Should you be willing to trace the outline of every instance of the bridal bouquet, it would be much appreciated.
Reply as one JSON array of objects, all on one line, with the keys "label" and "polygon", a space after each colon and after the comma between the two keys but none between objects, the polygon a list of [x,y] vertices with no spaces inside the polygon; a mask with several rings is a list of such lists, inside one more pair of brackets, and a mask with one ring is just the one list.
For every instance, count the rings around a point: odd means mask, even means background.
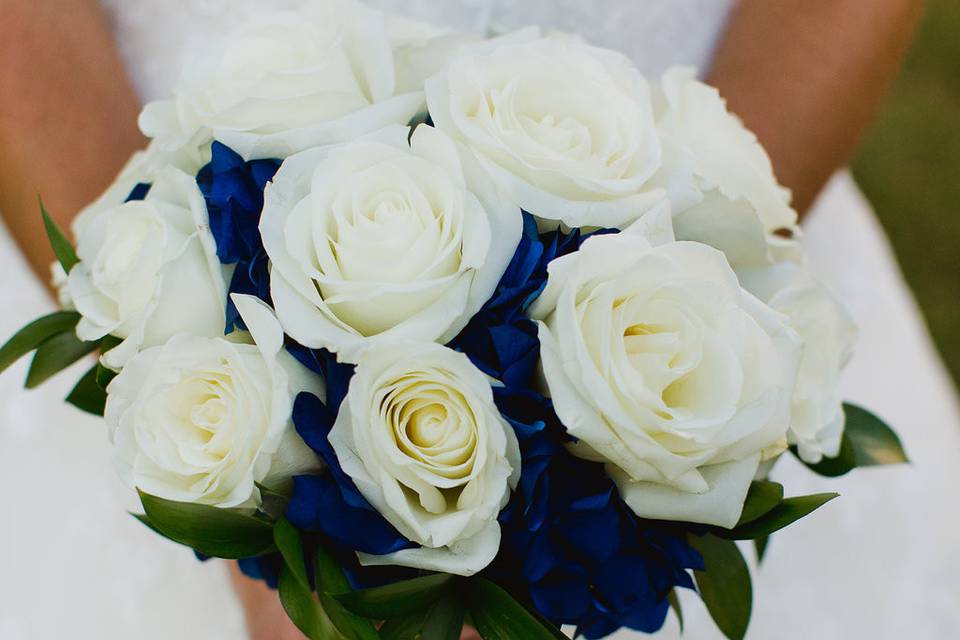
[{"label": "bridal bouquet", "polygon": [[74,246],[43,212],[59,263],[55,276],[63,309],[29,324],[0,350],[0,368],[34,351],[26,386],[33,387],[93,351],[100,355],[66,400],[106,420],[118,473],[141,496],[144,525],[206,557],[238,559],[243,570],[274,585],[291,620],[310,638],[455,640],[466,623],[487,639],[561,638],[564,624],[585,638],[602,638],[622,627],[653,633],[678,606],[677,589],[696,589],[725,635],[743,638],[751,609],[750,573],[735,541],[753,540],[761,556],[772,533],[813,512],[836,494],[794,496],[767,476],[779,456],[793,455],[824,476],[906,459],[893,432],[864,409],[841,404],[837,382],[856,333],[844,310],[810,276],[803,261],[797,217],[762,148],[714,91],[684,67],[647,79],[623,55],[533,28],[485,40],[391,18],[349,0],[331,0],[252,18],[187,66],[169,99],[146,105],[139,124],[152,141],[73,225]]}]

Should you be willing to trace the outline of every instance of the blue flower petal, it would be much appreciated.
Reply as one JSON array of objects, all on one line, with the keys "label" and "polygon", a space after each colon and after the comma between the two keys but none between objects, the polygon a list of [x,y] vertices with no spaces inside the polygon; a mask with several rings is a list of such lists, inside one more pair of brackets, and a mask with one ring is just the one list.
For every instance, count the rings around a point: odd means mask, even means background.
[{"label": "blue flower petal", "polygon": [[281,161],[271,159],[246,161],[227,146],[215,140],[212,145],[212,160],[199,171],[196,180],[206,202],[210,227],[216,243],[217,255],[221,263],[237,265],[228,290],[226,317],[226,332],[245,327],[228,295],[237,293],[254,295],[270,304],[269,279],[267,260],[258,228],[263,202],[263,190],[279,168]]},{"label": "blue flower petal", "polygon": [[294,490],[285,515],[297,529],[312,532],[321,532],[340,546],[353,550],[378,555],[386,554],[414,546],[393,528],[373,507],[361,508],[347,501],[341,488],[331,475],[294,476]]}]

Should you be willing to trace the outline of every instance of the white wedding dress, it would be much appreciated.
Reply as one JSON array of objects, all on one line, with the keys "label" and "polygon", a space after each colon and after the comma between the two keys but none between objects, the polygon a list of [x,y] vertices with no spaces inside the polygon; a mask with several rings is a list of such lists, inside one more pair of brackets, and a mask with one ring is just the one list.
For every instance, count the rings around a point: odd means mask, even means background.
[{"label": "white wedding dress", "polygon": [[[846,172],[832,180],[805,226],[811,261],[820,277],[847,303],[862,327],[858,353],[845,374],[846,397],[875,411],[900,430],[913,465],[864,470],[831,482],[814,476],[789,459],[774,471],[792,495],[836,489],[843,497],[774,537],[764,565],[755,571],[754,617],[748,637],[760,639],[954,638],[960,629],[960,502],[960,419],[955,394],[883,234],[870,209]],[[107,640],[236,640],[243,637],[242,615],[230,591],[222,563],[198,563],[189,551],[156,537],[123,512],[137,501],[113,476],[104,424],[60,403],[81,370],[79,366],[36,393],[20,391],[25,362],[17,370],[0,376],[0,482],[5,496],[0,537],[0,637],[4,640],[88,639]],[[591,42],[625,51],[644,71],[656,72],[675,62],[706,66],[733,0],[387,0],[371,3],[409,16],[472,31],[498,31],[534,23],[581,33]],[[165,95],[181,63],[208,40],[254,7],[295,5],[301,0],[110,0],[104,2],[134,84],[144,100]],[[0,227],[0,309],[0,338],[52,307],[6,233]],[[720,637],[694,595],[684,599],[688,638]],[[678,625],[671,619],[658,637],[676,638]]]}]

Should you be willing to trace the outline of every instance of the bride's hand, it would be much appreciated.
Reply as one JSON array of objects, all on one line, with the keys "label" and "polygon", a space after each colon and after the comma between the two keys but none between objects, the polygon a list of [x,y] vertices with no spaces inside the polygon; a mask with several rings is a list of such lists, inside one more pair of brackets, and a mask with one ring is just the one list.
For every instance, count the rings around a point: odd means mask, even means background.
[{"label": "bride's hand", "polygon": [[[236,564],[231,562],[230,566],[231,578],[244,610],[247,627],[250,640],[304,640],[305,636],[294,626],[284,611],[275,592],[271,590],[261,582],[249,579],[240,572]],[[480,640],[479,636],[473,629],[465,628],[461,636],[461,640]]]}]

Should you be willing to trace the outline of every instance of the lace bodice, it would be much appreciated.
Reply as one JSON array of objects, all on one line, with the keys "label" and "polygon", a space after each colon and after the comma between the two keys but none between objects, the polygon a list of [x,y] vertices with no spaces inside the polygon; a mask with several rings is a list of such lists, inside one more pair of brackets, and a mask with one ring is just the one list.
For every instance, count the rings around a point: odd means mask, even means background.
[{"label": "lace bodice", "polygon": [[[368,0],[367,4],[408,17],[472,32],[501,32],[532,24],[579,33],[592,43],[620,50],[630,56],[642,70],[655,73],[674,63],[692,64],[702,69],[707,65],[717,38],[722,31],[733,0]],[[298,6],[304,0],[101,0],[113,23],[113,29],[138,92],[143,100],[165,96],[174,82],[180,67],[212,36],[227,30],[246,14],[268,7],[286,8]]]}]

